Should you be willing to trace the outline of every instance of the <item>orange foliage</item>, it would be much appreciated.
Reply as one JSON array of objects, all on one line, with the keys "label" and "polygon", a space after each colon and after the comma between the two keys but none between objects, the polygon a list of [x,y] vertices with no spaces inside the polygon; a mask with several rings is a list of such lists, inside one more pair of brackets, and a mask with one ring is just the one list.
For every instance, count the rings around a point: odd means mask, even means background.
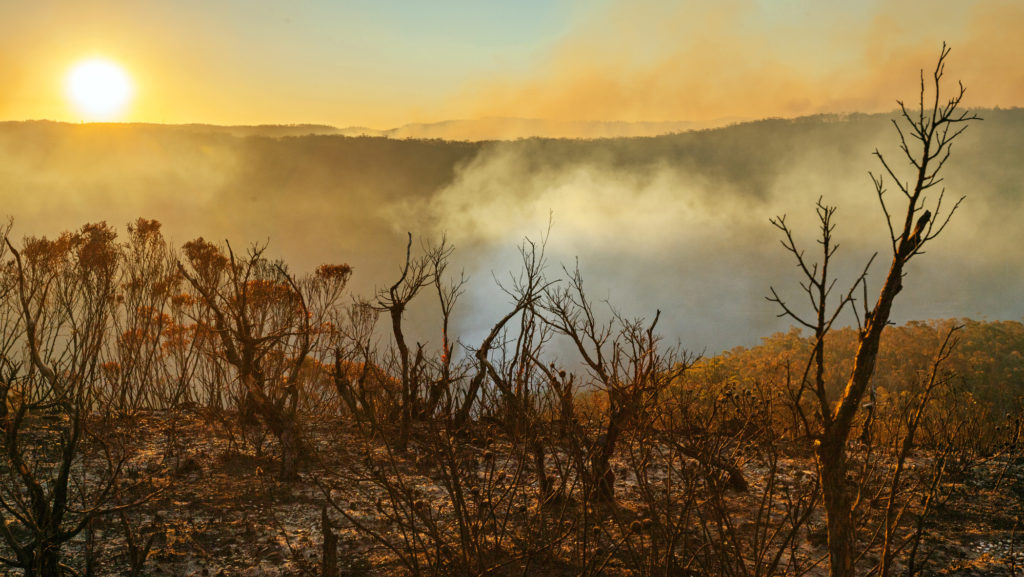
[{"label": "orange foliage", "polygon": [[337,281],[346,282],[352,273],[352,268],[346,264],[323,264],[316,269],[315,274],[318,278],[329,281]]},{"label": "orange foliage", "polygon": [[183,249],[191,265],[202,278],[206,281],[213,279],[223,271],[228,264],[228,259],[217,246],[200,237],[184,244]]}]

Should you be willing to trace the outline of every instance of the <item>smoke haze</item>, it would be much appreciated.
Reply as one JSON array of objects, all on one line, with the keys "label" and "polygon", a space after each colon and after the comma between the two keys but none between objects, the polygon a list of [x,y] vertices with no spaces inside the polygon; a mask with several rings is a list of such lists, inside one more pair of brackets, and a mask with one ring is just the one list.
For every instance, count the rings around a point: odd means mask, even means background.
[{"label": "smoke haze", "polygon": [[466,83],[450,113],[471,111],[471,116],[521,116],[552,119],[646,121],[678,119],[705,121],[721,118],[757,118],[841,112],[882,112],[892,109],[892,95],[915,94],[921,64],[932,61],[943,39],[954,48],[958,76],[970,89],[968,102],[974,106],[1019,105],[1024,99],[1024,77],[1015,72],[1024,56],[1024,6],[1016,2],[995,0],[916,2],[909,1],[817,2],[730,0],[719,2],[608,1],[574,22],[574,26],[527,71],[516,75],[504,70]]},{"label": "smoke haze", "polygon": [[[552,220],[548,248],[551,274],[578,260],[593,299],[608,301],[627,316],[650,315],[661,308],[664,334],[693,350],[713,352],[754,342],[785,325],[764,297],[774,285],[796,305],[802,304],[794,268],[767,219],[785,213],[808,252],[815,251],[815,199],[838,205],[839,274],[850,281],[874,251],[881,253],[872,274],[874,291],[888,257],[887,232],[867,171],[879,169],[870,152],[877,147],[895,160],[895,135],[887,114],[767,120],[717,129],[655,137],[590,140],[531,139],[499,142],[444,142],[330,135],[282,136],[281,128],[127,125],[70,125],[44,122],[0,124],[0,197],[15,220],[15,235],[51,235],[102,219],[120,228],[138,216],[159,219],[176,245],[196,237],[231,240],[233,247],[270,240],[270,254],[284,258],[295,271],[306,271],[324,262],[346,262],[354,266],[353,292],[368,294],[398,277],[408,230],[419,244],[446,235],[457,247],[455,270],[464,269],[472,283],[454,320],[468,343],[494,322],[508,302],[493,283],[518,268],[516,245],[525,237],[540,239]],[[912,266],[893,321],[942,317],[1021,319],[1024,231],[1015,225],[1024,215],[1020,186],[1024,171],[1017,159],[1024,148],[1024,110],[986,110],[953,150],[945,183],[952,197],[969,196],[947,230]],[[419,309],[434,309],[426,297]]]}]

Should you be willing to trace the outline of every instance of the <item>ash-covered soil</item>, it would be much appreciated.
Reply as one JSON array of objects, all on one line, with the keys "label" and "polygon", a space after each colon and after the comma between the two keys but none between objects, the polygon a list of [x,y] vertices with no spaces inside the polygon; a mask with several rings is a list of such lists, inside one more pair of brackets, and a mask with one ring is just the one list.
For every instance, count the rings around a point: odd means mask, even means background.
[{"label": "ash-covered soil", "polygon": [[[93,524],[91,561],[95,576],[130,575],[133,558],[139,575],[219,575],[262,576],[321,575],[324,552],[323,511],[337,537],[337,575],[403,575],[420,566],[423,574],[465,574],[471,569],[450,560],[464,559],[451,484],[444,481],[454,462],[458,473],[473,477],[460,483],[467,513],[461,518],[476,527],[475,571],[498,575],[628,575],[661,574],[650,552],[676,514],[698,515],[699,508],[668,504],[661,511],[651,497],[651,482],[661,487],[678,482],[669,466],[656,462],[645,464],[646,478],[638,479],[634,452],[626,449],[614,460],[618,496],[614,503],[580,508],[572,480],[558,477],[573,457],[566,451],[552,450],[548,464],[563,495],[541,505],[528,461],[508,440],[482,424],[468,434],[445,438],[451,455],[440,454],[429,430],[417,430],[407,451],[400,452],[348,423],[326,419],[310,423],[305,432],[312,454],[296,481],[278,481],[274,439],[258,431],[240,432],[232,418],[185,412],[145,414],[114,425],[129,431],[123,479],[135,488],[129,498],[150,496],[143,505],[120,514],[109,515]],[[970,462],[965,470],[950,463],[924,529],[917,560],[924,575],[1012,575],[1024,565],[1024,528],[1020,522],[1024,492],[1024,460],[1004,455]],[[738,460],[750,487],[747,491],[721,490],[730,525],[722,540],[735,539],[737,554],[752,556],[776,523],[758,518],[772,472],[766,463],[753,457]],[[824,511],[817,507],[783,556],[776,574],[828,575]],[[815,483],[814,463],[806,452],[782,449],[775,464],[774,500],[809,495]],[[85,566],[88,530],[65,548],[69,565]],[[683,552],[678,557],[690,560],[689,566],[672,567],[669,575],[706,575],[698,552]],[[863,520],[879,515],[885,504],[879,500],[865,504]],[[877,544],[879,537],[865,520],[864,542]],[[878,556],[871,550],[860,560],[869,568]],[[924,467],[931,456],[921,453],[913,461]],[[407,558],[414,549],[425,556],[419,561]],[[916,519],[908,511],[906,524],[912,529]],[[418,523],[424,535],[407,530]]]}]

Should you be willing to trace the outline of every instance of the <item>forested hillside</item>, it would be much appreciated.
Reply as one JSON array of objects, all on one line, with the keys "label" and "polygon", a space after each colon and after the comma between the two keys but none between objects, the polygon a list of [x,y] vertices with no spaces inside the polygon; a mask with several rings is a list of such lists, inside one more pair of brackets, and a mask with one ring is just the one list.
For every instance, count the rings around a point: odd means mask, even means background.
[{"label": "forested hillside", "polygon": [[[910,389],[928,370],[935,352],[950,327],[962,325],[959,344],[944,364],[957,388],[970,393],[979,401],[994,409],[1007,406],[1024,393],[1024,325],[1017,321],[976,321],[968,319],[917,321],[889,328],[884,334],[877,369],[872,382],[878,391],[893,392]],[[752,348],[740,347],[700,361],[689,376],[720,386],[732,382],[748,382],[759,379],[783,383],[788,369],[790,374],[802,369],[813,345],[813,340],[801,335],[797,328],[788,332],[775,334],[763,339],[761,344]],[[826,359],[830,369],[826,376],[829,390],[835,394],[846,384],[856,344],[856,330],[851,328],[844,328],[831,333],[826,343]]]}]

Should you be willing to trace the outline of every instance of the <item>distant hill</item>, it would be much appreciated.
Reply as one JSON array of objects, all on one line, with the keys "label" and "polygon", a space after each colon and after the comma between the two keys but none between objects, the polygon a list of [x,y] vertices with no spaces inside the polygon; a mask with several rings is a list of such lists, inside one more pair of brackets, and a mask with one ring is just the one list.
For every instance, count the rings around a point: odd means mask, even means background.
[{"label": "distant hill", "polygon": [[[279,125],[231,125],[189,124],[173,125],[134,123],[135,127],[158,127],[162,130],[231,135],[240,137],[258,136],[275,138],[326,135],[384,137],[396,139],[437,139],[453,141],[478,141],[511,140],[530,138],[581,138],[586,139],[655,136],[724,126],[738,122],[738,118],[721,119],[703,122],[672,121],[666,122],[620,122],[554,121],[535,119],[495,117],[471,120],[465,119],[425,123],[413,123],[387,129],[378,129],[361,126],[337,127],[313,124]],[[60,124],[47,121],[29,121],[38,124]],[[104,124],[114,127],[120,123]]]},{"label": "distant hill", "polygon": [[535,137],[546,138],[606,138],[654,136],[723,126],[737,122],[739,119],[723,119],[705,122],[613,122],[557,121],[534,119],[496,117],[471,120],[454,120],[431,123],[414,123],[387,130],[374,130],[358,127],[341,129],[341,133],[353,136],[365,135],[397,138],[434,139],[479,141],[486,140],[511,140]]},{"label": "distant hill", "polygon": [[[553,221],[547,254],[552,268],[578,260],[596,298],[606,298],[627,316],[663,309],[662,328],[696,350],[719,351],[785,328],[764,296],[773,285],[795,300],[800,298],[791,263],[767,218],[786,213],[808,251],[814,251],[813,203],[819,197],[838,205],[836,239],[842,244],[835,270],[847,279],[874,252],[888,250],[885,225],[867,171],[879,169],[870,153],[877,148],[897,162],[896,136],[887,114],[855,114],[767,120],[654,136],[588,139],[527,138],[507,141],[462,141],[345,135],[349,130],[316,125],[237,127],[199,125],[0,123],[0,211],[15,217],[15,234],[52,234],[102,219],[120,227],[138,216],[160,219],[178,244],[200,235],[231,239],[237,245],[270,239],[272,251],[296,267],[309,268],[323,262],[349,262],[355,269],[352,286],[363,294],[394,280],[408,230],[419,240],[447,233],[472,284],[455,319],[466,332],[485,330],[497,312],[480,303],[502,301],[482,295],[518,266],[515,246],[525,235],[537,239]],[[1024,162],[1024,110],[980,110],[985,121],[972,125],[954,148],[944,183],[951,194],[969,196],[945,233],[912,267],[895,309],[897,322],[926,318],[1020,319],[1024,314],[1024,226]],[[497,120],[495,126],[517,126],[518,121]]]},{"label": "distant hill", "polygon": [[0,121],[0,130],[18,130],[18,125],[33,126],[41,130],[63,126],[83,126],[103,127],[109,130],[117,130],[146,131],[153,130],[169,133],[181,132],[190,133],[221,134],[241,137],[258,136],[274,138],[315,135],[344,134],[343,130],[327,125],[306,124],[284,125],[217,125],[196,123],[192,124],[123,123],[105,123],[75,124],[41,120],[39,121]]},{"label": "distant hill", "polygon": [[235,136],[293,137],[298,136],[343,134],[343,132],[337,128],[331,126],[310,124],[280,125],[223,126],[203,124],[180,125],[181,129],[229,134]]}]

